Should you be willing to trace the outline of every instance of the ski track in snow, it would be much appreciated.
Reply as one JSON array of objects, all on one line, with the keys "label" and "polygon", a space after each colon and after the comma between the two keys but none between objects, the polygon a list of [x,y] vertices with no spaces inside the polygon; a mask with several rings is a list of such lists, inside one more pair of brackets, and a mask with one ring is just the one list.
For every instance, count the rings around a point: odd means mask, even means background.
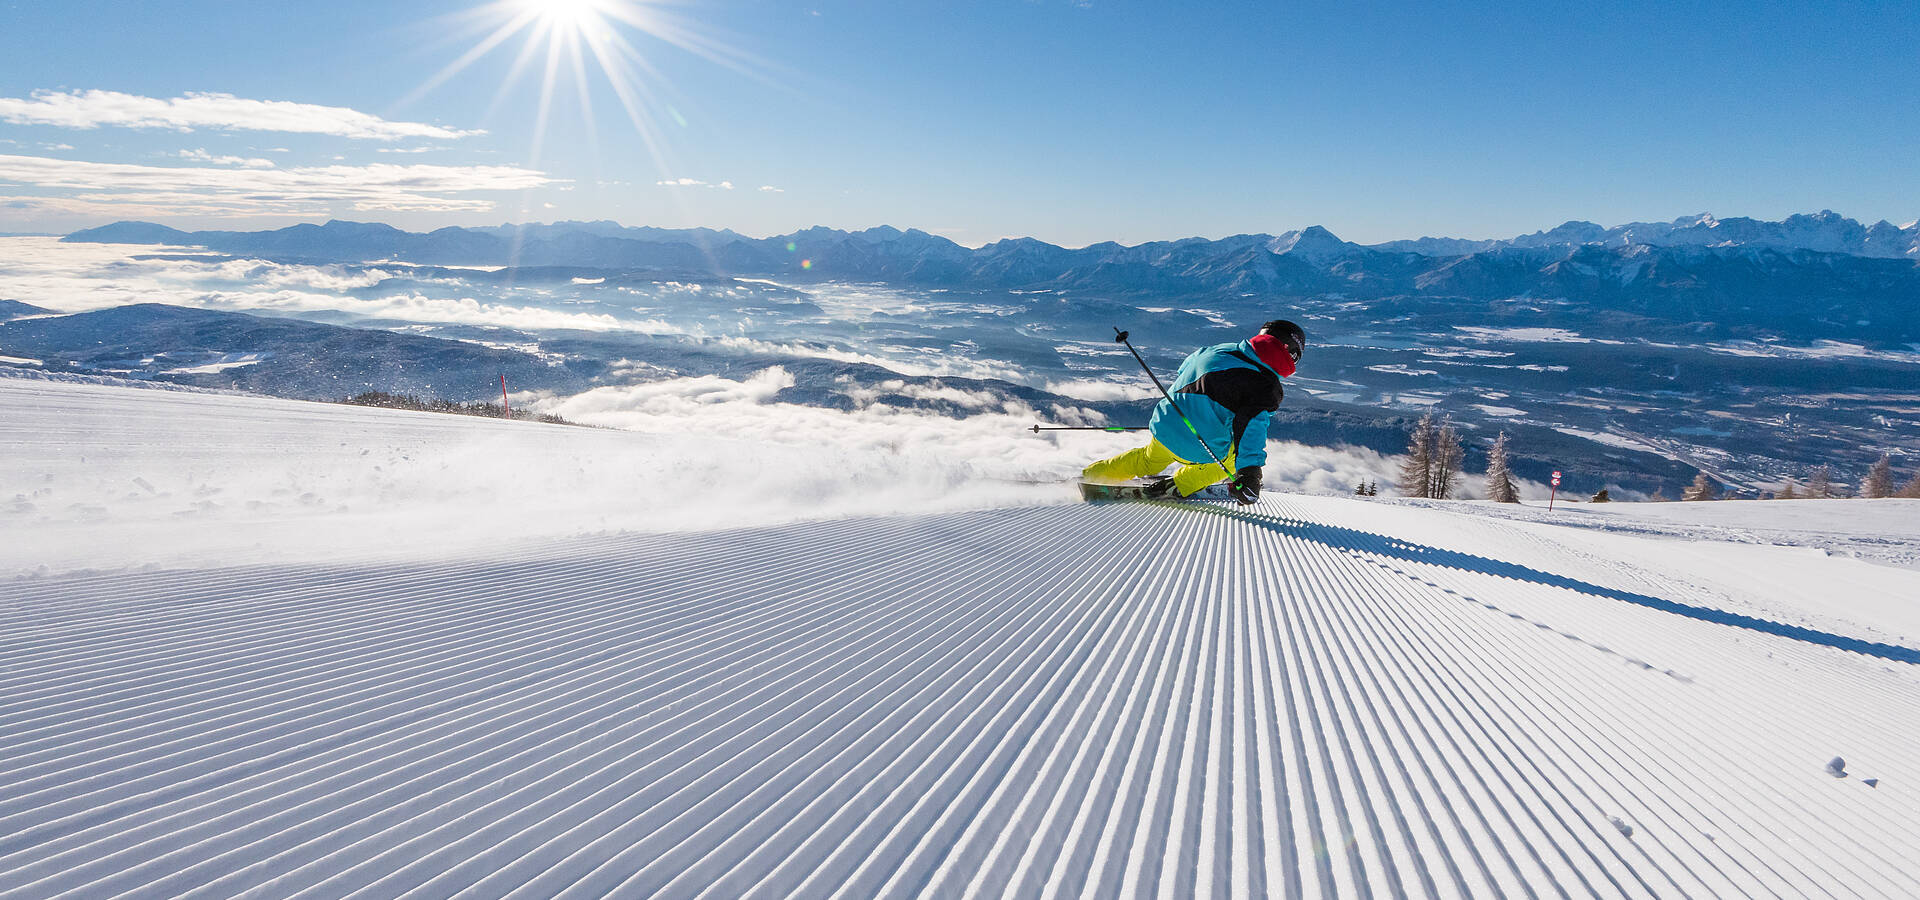
[{"label": "ski track in snow", "polygon": [[[1398,539],[1437,513],[1346,500],[1268,494],[1256,508],[1119,503],[845,520],[746,531],[568,538],[500,560],[274,566],[66,575],[0,585],[0,898],[56,897],[1133,896],[1916,896],[1915,834],[1920,834],[1920,666],[1632,602],[1630,595],[1711,608],[1707,598],[1504,524],[1445,521],[1447,547]],[[1823,770],[1843,755],[1850,778]],[[1499,545],[1500,562],[1469,554]]]}]

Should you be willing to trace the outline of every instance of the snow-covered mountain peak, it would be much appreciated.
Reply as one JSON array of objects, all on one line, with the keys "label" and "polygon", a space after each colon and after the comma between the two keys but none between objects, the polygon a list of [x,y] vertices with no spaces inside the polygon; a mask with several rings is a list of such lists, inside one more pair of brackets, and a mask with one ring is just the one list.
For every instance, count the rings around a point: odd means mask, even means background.
[{"label": "snow-covered mountain peak", "polygon": [[1004,238],[987,244],[980,249],[984,251],[1003,250],[1027,250],[1044,248],[1054,246],[1035,238],[1022,236]]},{"label": "snow-covered mountain peak", "polygon": [[1294,255],[1315,262],[1320,262],[1341,256],[1358,249],[1358,246],[1342,240],[1322,226],[1314,225],[1301,230],[1289,231],[1273,238],[1267,244],[1269,251],[1278,254]]},{"label": "snow-covered mountain peak", "polygon": [[1793,214],[1778,222],[1742,217],[1719,218],[1706,212],[1662,222],[1633,222],[1607,228],[1587,221],[1570,221],[1550,230],[1503,240],[1472,242],[1443,238],[1427,238],[1374,245],[1376,249],[1413,252],[1428,255],[1459,255],[1517,247],[1531,248],[1570,247],[1592,244],[1614,247],[1633,245],[1710,247],[1717,248],[1750,247],[1784,250],[1803,250],[1882,258],[1920,258],[1920,229],[1913,223],[1897,228],[1882,222],[1870,227],[1827,208],[1815,213]]},{"label": "snow-covered mountain peak", "polygon": [[400,229],[386,223],[368,222],[359,222],[348,220],[331,219],[318,227],[330,231],[365,233],[400,233]]}]

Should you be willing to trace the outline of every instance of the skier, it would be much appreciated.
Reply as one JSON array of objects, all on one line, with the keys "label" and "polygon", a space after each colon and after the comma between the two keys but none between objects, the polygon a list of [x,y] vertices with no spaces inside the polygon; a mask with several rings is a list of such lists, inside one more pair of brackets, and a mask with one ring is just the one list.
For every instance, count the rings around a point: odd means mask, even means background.
[{"label": "skier", "polygon": [[1092,482],[1117,483],[1138,477],[1159,475],[1172,464],[1180,467],[1171,475],[1162,475],[1144,488],[1148,498],[1187,497],[1211,485],[1230,479],[1229,494],[1242,505],[1256,502],[1262,482],[1268,421],[1284,397],[1280,378],[1293,375],[1304,351],[1305,335],[1301,328],[1288,320],[1267,322],[1250,340],[1205,347],[1185,358],[1170,390],[1173,402],[1161,399],[1150,420],[1148,445],[1087,465],[1082,478]]}]

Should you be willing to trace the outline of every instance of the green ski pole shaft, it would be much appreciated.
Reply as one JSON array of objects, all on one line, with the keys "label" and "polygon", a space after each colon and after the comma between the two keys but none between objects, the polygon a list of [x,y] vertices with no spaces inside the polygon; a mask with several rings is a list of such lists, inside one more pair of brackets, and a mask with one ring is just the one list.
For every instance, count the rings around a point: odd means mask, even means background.
[{"label": "green ski pole shaft", "polygon": [[1146,426],[1045,426],[1036,424],[1029,429],[1035,433],[1050,431],[1098,431],[1114,433],[1121,433],[1146,430]]},{"label": "green ski pole shaft", "polygon": [[1139,364],[1143,368],[1169,405],[1180,418],[1208,455],[1230,477],[1234,472],[1220,458],[1200,435],[1197,428],[1173,400],[1170,394],[1136,348],[1130,343],[1129,333],[1115,327],[1116,336],[1115,341],[1125,345]]}]

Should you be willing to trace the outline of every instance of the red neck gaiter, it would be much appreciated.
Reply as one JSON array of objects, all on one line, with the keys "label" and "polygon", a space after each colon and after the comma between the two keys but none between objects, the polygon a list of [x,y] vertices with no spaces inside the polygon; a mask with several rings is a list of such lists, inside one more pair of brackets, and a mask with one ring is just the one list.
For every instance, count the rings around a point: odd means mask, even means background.
[{"label": "red neck gaiter", "polygon": [[1273,369],[1278,375],[1285,377],[1293,375],[1297,366],[1288,351],[1286,341],[1272,335],[1262,334],[1250,338],[1250,343],[1259,359]]}]

